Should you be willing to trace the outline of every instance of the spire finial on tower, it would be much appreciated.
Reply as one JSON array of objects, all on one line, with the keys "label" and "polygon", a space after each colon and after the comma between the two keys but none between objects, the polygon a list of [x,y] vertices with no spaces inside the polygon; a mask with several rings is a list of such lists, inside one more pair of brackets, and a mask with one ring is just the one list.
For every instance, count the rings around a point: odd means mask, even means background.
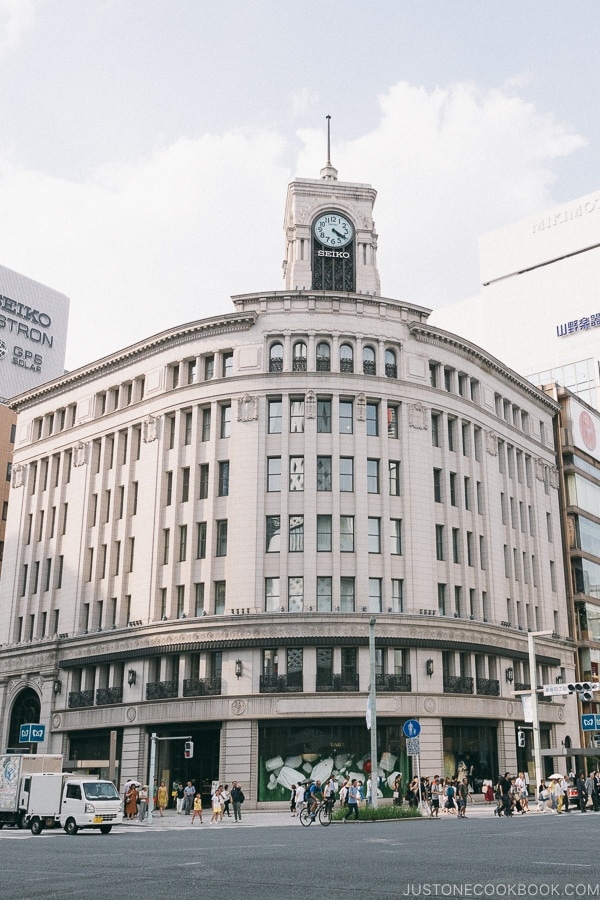
[{"label": "spire finial on tower", "polygon": [[322,179],[327,180],[337,180],[338,171],[332,166],[331,161],[330,127],[331,115],[326,115],[327,123],[327,159],[326,166],[322,168],[320,174]]}]

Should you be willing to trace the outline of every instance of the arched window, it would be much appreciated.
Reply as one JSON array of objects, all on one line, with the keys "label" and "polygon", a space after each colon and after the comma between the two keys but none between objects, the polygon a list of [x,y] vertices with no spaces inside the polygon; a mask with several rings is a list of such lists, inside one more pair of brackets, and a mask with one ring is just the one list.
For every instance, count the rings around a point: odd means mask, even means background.
[{"label": "arched window", "polygon": [[385,371],[386,377],[391,378],[397,378],[397,371],[396,354],[394,350],[388,349],[385,352]]},{"label": "arched window", "polygon": [[269,353],[269,372],[281,372],[283,369],[283,346],[279,341],[271,345]]},{"label": "arched window", "polygon": [[23,724],[36,724],[40,722],[40,713],[41,707],[39,698],[36,692],[31,688],[26,688],[17,696],[11,713],[7,747],[18,748],[20,745],[20,726]]},{"label": "arched window", "polygon": [[367,375],[375,375],[376,373],[375,352],[373,348],[369,346],[365,346],[363,349],[363,373]]},{"label": "arched window", "polygon": [[316,371],[330,371],[331,365],[330,352],[330,345],[326,342],[318,342],[316,350]]},{"label": "arched window", "polygon": [[345,343],[340,346],[340,372],[351,373],[354,371],[353,356],[353,350],[350,344]]},{"label": "arched window", "polygon": [[294,344],[293,349],[293,356],[292,371],[306,371],[307,367],[307,352],[306,343],[299,341]]}]

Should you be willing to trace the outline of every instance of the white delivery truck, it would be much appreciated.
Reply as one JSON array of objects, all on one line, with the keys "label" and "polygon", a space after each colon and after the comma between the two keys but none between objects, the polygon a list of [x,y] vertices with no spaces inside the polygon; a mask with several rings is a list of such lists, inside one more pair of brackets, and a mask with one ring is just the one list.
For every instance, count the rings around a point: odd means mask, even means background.
[{"label": "white delivery truck", "polygon": [[123,805],[119,794],[114,784],[110,781],[100,780],[95,776],[80,776],[64,773],[48,775],[33,774],[22,779],[20,806],[25,812],[25,825],[29,827],[33,834],[39,834],[46,827],[63,827],[67,834],[74,835],[82,828],[98,829],[102,834],[108,834],[114,825],[123,822]]},{"label": "white delivery truck", "polygon": [[20,805],[21,787],[24,777],[34,774],[54,774],[62,772],[63,760],[62,755],[34,754],[5,754],[0,756],[0,829],[5,825],[15,825],[24,829],[26,812]]}]

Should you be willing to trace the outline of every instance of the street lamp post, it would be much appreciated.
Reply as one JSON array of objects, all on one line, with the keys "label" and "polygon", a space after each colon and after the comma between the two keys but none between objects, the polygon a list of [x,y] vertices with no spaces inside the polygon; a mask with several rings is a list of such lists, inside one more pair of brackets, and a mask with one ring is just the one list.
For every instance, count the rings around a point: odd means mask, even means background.
[{"label": "street lamp post", "polygon": [[369,704],[370,716],[371,748],[371,771],[370,775],[371,785],[371,804],[373,808],[377,808],[378,804],[377,790],[378,786],[378,762],[377,739],[376,702],[376,668],[375,645],[375,628],[376,620],[374,616],[369,623],[370,678]]},{"label": "street lamp post", "polygon": [[539,785],[542,778],[542,768],[540,735],[538,702],[537,687],[537,672],[535,650],[535,637],[548,636],[554,633],[551,631],[537,631],[528,633],[528,648],[530,683],[531,711],[532,717],[532,729],[535,775],[535,795],[539,800],[538,793]]}]

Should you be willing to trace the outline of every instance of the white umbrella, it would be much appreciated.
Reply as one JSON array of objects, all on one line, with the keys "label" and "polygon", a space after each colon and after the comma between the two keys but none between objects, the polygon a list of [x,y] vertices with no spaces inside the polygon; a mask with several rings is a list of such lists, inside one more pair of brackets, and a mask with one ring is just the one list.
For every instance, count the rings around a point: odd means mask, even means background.
[{"label": "white umbrella", "polygon": [[562,774],[556,773],[555,773],[550,776],[549,775],[549,780],[563,779],[561,778],[563,778]]}]

